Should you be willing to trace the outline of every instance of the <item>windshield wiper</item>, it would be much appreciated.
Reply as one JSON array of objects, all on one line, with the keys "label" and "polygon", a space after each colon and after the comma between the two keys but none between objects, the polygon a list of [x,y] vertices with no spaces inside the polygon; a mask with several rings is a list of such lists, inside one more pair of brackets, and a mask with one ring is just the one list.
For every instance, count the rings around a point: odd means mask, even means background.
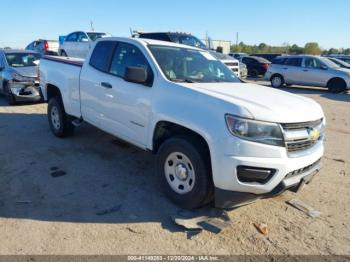
[{"label": "windshield wiper", "polygon": [[185,78],[187,79],[171,79],[171,81],[185,83],[196,83],[196,81],[189,79]]}]

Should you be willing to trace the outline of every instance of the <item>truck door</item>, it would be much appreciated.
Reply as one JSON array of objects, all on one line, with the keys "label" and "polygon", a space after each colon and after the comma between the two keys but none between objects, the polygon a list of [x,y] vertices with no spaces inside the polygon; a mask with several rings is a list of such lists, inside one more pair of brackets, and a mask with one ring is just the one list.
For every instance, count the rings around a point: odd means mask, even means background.
[{"label": "truck door", "polygon": [[[152,94],[152,89],[151,84],[149,86],[128,82],[124,80],[125,69],[129,66],[142,67],[148,70],[149,83],[153,82],[153,72],[146,58],[142,52],[138,47],[128,43],[121,42],[117,42],[112,56],[108,65],[104,67],[104,72],[91,66],[91,62],[94,58],[100,44],[111,41],[106,40],[98,43],[95,48],[91,57],[90,65],[83,69],[81,80],[81,92],[83,97],[82,108],[85,112],[88,110],[93,113],[94,119],[98,121],[101,128],[106,131],[141,147],[146,145],[148,127],[152,112],[151,106]],[[96,55],[96,58],[101,59],[101,56]]]}]

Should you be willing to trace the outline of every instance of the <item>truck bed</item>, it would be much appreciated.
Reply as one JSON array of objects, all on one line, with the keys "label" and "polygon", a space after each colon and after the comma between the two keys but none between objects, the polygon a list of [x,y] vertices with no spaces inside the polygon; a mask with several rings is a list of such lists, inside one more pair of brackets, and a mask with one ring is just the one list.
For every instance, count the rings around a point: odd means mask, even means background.
[{"label": "truck bed", "polygon": [[47,55],[42,57],[42,59],[44,59],[56,62],[67,64],[75,66],[82,67],[83,63],[84,63],[84,59],[70,57],[66,57],[50,56]]}]

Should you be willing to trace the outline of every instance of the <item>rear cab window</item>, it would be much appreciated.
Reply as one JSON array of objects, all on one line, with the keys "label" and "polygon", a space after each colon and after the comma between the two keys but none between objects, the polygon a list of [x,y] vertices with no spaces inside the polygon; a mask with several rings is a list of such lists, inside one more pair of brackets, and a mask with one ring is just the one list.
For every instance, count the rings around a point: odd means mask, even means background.
[{"label": "rear cab window", "polygon": [[103,72],[108,72],[111,59],[116,46],[116,42],[112,41],[102,41],[98,43],[97,43],[95,47],[91,56],[89,64],[96,69]]}]

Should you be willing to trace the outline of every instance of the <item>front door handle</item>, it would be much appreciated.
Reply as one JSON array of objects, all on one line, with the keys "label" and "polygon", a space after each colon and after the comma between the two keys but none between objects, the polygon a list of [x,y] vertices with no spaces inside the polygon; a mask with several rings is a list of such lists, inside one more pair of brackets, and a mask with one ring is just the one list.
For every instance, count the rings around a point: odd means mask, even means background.
[{"label": "front door handle", "polygon": [[101,86],[105,88],[112,89],[113,88],[111,84],[106,82],[102,82],[101,85]]},{"label": "front door handle", "polygon": [[283,68],[284,70],[288,70],[288,68]]}]

